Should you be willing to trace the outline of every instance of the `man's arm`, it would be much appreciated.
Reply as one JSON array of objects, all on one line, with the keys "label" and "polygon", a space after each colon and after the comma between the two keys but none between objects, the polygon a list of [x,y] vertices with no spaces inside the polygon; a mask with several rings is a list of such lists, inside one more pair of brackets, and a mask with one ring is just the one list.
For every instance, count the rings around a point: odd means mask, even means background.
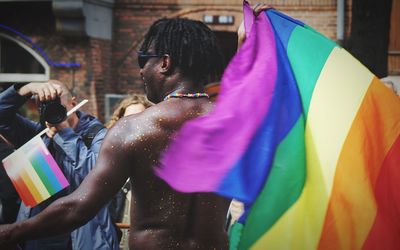
[{"label": "man's arm", "polygon": [[104,140],[96,166],[85,179],[76,191],[67,196],[57,200],[41,213],[30,219],[16,224],[0,226],[0,248],[7,244],[20,242],[25,240],[51,236],[71,231],[89,221],[114,195],[122,186],[129,175],[129,167],[135,165],[135,155],[131,153],[133,147],[140,147],[139,135],[135,137],[129,137],[133,139],[127,143],[126,138],[127,133],[135,134],[117,123],[109,132]]}]

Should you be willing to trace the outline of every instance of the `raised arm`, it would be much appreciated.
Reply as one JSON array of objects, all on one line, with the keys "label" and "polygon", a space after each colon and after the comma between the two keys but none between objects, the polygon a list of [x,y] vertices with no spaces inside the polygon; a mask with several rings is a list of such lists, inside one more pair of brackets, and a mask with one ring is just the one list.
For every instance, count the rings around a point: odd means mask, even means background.
[{"label": "raised arm", "polygon": [[124,126],[116,124],[113,129],[109,131],[102,145],[96,166],[85,179],[76,191],[71,194],[56,201],[41,213],[31,219],[15,224],[0,226],[0,249],[4,249],[9,243],[17,243],[25,240],[51,236],[71,231],[87,222],[109,201],[125,182],[129,174],[129,167],[134,166],[135,162],[134,155],[129,153],[133,147],[141,145],[136,145],[137,137],[128,137],[133,139],[128,144],[125,134],[129,132]]}]

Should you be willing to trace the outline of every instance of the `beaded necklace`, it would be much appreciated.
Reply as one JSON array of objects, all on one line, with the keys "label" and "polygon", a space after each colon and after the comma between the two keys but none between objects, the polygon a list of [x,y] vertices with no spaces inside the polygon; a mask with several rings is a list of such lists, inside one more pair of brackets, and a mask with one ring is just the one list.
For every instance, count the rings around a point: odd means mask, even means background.
[{"label": "beaded necklace", "polygon": [[172,98],[180,98],[184,97],[191,98],[198,98],[205,97],[209,98],[209,95],[206,93],[172,93],[168,95],[163,99],[166,100]]}]

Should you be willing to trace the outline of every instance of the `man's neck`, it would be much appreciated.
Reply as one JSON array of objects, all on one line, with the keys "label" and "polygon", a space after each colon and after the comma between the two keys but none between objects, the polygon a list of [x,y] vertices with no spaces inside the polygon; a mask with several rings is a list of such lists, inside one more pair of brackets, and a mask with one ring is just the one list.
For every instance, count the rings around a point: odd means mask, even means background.
[{"label": "man's neck", "polygon": [[172,94],[187,94],[202,93],[204,92],[204,88],[200,85],[199,87],[199,84],[192,81],[184,80],[176,80],[172,85],[171,83],[171,88],[163,93],[162,99],[164,100],[165,97]]}]

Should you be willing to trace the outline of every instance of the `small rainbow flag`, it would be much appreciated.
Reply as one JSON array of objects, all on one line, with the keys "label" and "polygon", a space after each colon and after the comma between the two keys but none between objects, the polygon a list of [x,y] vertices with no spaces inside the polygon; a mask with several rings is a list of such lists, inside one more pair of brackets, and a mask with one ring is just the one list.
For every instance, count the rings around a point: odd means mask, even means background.
[{"label": "small rainbow flag", "polygon": [[400,98],[380,82],[372,73],[341,47],[306,25],[275,10],[268,10],[254,18],[251,8],[245,2],[244,11],[247,39],[225,71],[215,109],[210,114],[186,123],[164,153],[161,165],[155,172],[174,188],[183,192],[215,192],[224,196],[240,200],[245,203],[245,213],[231,231],[231,249],[399,249],[400,242]]},{"label": "small rainbow flag", "polygon": [[62,172],[40,137],[41,136],[36,136],[29,141],[2,161],[6,171],[18,193],[25,205],[32,207],[47,199],[69,185],[69,184]]}]

